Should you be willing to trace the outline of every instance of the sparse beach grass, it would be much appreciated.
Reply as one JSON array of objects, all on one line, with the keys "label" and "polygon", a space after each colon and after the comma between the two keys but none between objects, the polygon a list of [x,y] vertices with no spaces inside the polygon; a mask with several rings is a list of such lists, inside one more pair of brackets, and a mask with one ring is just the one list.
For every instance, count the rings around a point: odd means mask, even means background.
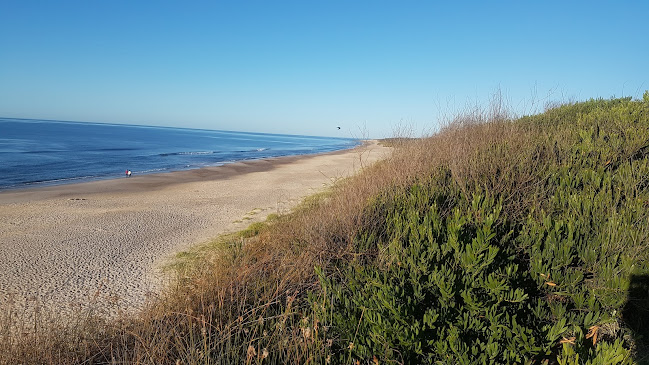
[{"label": "sparse beach grass", "polygon": [[459,116],[429,138],[389,140],[395,150],[391,157],[366,168],[358,175],[338,181],[330,190],[310,197],[290,213],[252,224],[248,229],[178,255],[171,269],[175,276],[172,284],[141,313],[108,320],[89,309],[79,312],[71,322],[43,310],[29,317],[5,308],[0,326],[0,362],[9,363],[261,364],[266,363],[502,363],[613,364],[640,363],[648,359],[649,297],[649,92],[642,101],[625,98],[558,105],[538,115],[513,118],[498,100],[486,109],[477,108]]}]

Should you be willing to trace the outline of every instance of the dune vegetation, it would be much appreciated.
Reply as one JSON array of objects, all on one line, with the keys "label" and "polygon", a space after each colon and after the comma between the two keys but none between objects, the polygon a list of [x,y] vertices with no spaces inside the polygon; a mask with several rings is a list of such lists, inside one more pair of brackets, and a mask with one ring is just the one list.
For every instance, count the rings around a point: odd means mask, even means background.
[{"label": "dune vegetation", "polygon": [[641,101],[624,98],[591,100],[552,107],[540,114],[513,118],[498,100],[486,109],[477,108],[457,117],[429,138],[392,138],[393,155],[338,183],[328,191],[310,198],[288,215],[276,216],[241,233],[220,238],[211,244],[180,255],[174,269],[176,280],[160,298],[137,315],[108,320],[89,312],[78,313],[77,320],[64,322],[43,314],[26,323],[9,310],[0,317],[0,362],[11,363],[261,364],[265,363],[440,364],[627,364],[648,362],[649,346],[649,91]]}]

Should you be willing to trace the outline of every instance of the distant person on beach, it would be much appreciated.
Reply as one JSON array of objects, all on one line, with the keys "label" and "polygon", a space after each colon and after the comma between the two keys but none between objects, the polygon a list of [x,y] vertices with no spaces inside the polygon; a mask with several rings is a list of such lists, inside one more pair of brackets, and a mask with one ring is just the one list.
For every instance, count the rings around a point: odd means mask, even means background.
[{"label": "distant person on beach", "polygon": [[132,173],[130,170],[126,170],[126,177],[131,177]]}]

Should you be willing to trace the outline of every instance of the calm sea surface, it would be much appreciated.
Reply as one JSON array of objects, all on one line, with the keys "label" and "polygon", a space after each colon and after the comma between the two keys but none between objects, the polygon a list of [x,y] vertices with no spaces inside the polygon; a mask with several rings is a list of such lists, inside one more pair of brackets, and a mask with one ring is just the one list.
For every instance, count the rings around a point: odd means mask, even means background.
[{"label": "calm sea surface", "polygon": [[197,168],[253,159],[319,153],[356,147],[359,141],[350,139],[189,129],[160,127],[32,120],[0,118],[0,190],[31,187],[123,177],[127,168],[135,175]]}]

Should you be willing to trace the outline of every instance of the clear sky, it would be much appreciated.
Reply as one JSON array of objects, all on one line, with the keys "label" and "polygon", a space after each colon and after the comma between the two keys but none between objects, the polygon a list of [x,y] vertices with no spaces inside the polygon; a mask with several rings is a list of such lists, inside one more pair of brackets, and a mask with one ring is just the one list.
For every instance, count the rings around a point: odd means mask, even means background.
[{"label": "clear sky", "polygon": [[244,131],[350,137],[388,137],[400,126],[414,129],[415,135],[435,128],[445,115],[486,100],[498,88],[518,113],[533,111],[547,101],[585,100],[592,97],[631,96],[639,99],[649,86],[649,0],[621,1],[522,1],[353,1],[349,0],[253,1],[146,1],[98,0],[64,1],[0,0],[0,117],[13,117],[156,125]]}]

